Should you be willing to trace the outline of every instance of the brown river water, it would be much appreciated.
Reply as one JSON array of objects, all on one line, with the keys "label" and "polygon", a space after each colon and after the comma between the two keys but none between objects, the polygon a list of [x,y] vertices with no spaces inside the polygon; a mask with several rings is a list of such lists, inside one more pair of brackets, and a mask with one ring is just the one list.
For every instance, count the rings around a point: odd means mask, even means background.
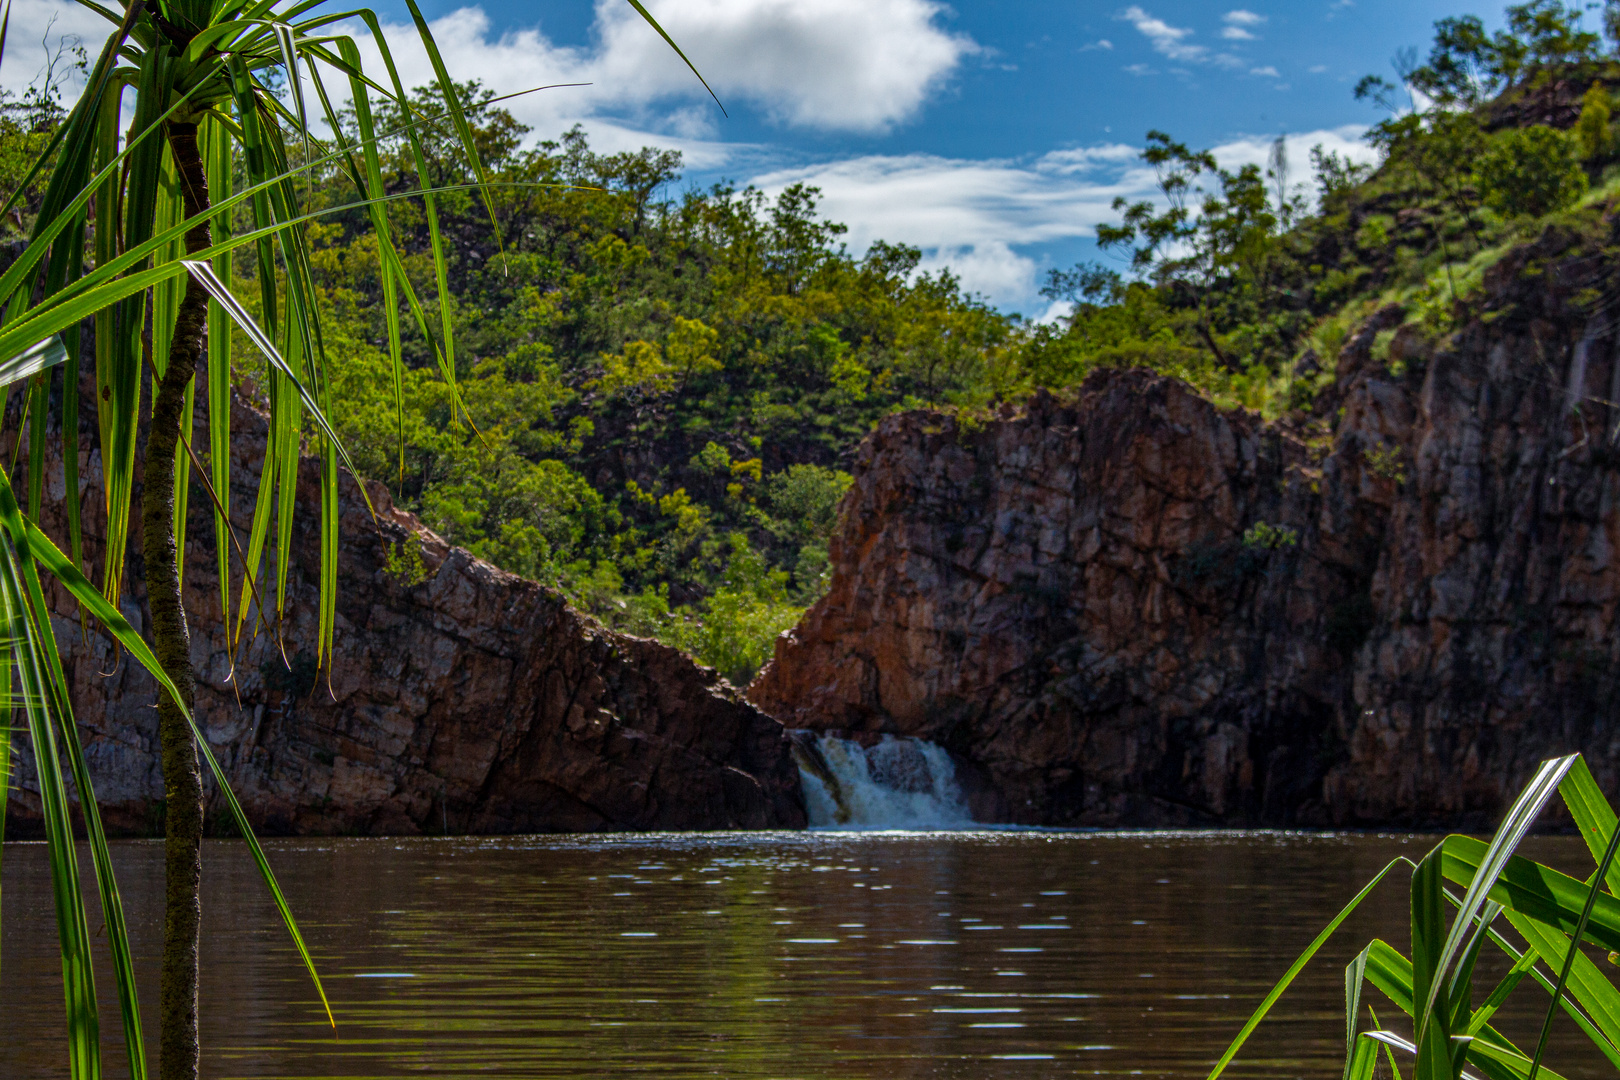
[{"label": "brown river water", "polygon": [[[1026,832],[852,833],[589,836],[585,837],[283,840],[266,845],[319,965],[338,1021],[333,1033],[240,843],[213,841],[207,846],[203,988],[204,1074],[209,1077],[656,1077],[821,1078],[1135,1076],[1201,1079],[1264,992],[1337,909],[1392,856],[1418,856],[1438,838],[1389,835]],[[5,845],[0,933],[0,1077],[66,1077],[60,975],[43,845]],[[1405,882],[1391,878],[1294,986],[1227,1076],[1338,1078],[1343,1057],[1343,966],[1371,935],[1406,949]],[[132,924],[149,1043],[154,1045],[161,846],[127,841],[114,850]],[[1580,1047],[1566,1019],[1555,1027],[1550,1065],[1572,1079],[1604,1074],[1605,1063]],[[98,971],[109,1077],[124,1072],[109,970]],[[1586,876],[1578,839],[1536,839],[1527,853]],[[1529,995],[1498,1026],[1531,1046],[1542,1017]],[[1390,1028],[1398,1011],[1369,988],[1365,996]]]}]

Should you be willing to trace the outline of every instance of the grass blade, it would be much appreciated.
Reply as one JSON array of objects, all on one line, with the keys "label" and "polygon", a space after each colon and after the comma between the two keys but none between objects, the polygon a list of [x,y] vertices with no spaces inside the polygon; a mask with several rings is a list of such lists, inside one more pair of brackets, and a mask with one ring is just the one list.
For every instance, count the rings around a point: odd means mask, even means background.
[{"label": "grass blade", "polygon": [[68,359],[68,351],[60,335],[54,335],[34,344],[18,354],[0,362],[0,385],[15,383],[63,363]]},{"label": "grass blade", "polygon": [[1403,856],[1393,860],[1377,873],[1313,940],[1262,1001],[1211,1071],[1206,1080],[1216,1080],[1235,1057],[1248,1038],[1292,982],[1338,928],[1359,906],[1393,868],[1402,864],[1413,866],[1411,860]]},{"label": "grass blade", "polygon": [[[12,691],[12,672],[11,641],[0,639],[0,862],[3,862],[6,811],[9,795],[12,753],[11,749],[14,702]],[[5,627],[0,624],[0,633],[5,633]]]},{"label": "grass blade", "polygon": [[654,18],[639,0],[626,0],[665,41],[686,64],[715,101],[723,115],[728,115],[718,97],[689,58],[684,53],[671,37]]},{"label": "grass blade", "polygon": [[[1394,1056],[1393,1048],[1383,1043],[1383,1049],[1393,1080],[1402,1080],[1400,1071]],[[1369,1005],[1369,1012],[1375,1029],[1381,1029],[1382,1026],[1379,1022],[1375,1011]]]},{"label": "grass blade", "polygon": [[[79,797],[79,807],[91,853],[114,970],[131,1080],[145,1080],[146,1069],[135,973],[127,925],[94,790],[76,725],[47,604],[31,553],[34,546],[30,538],[23,545],[15,545],[30,618],[37,624],[36,657],[43,663],[42,683],[50,692],[50,711],[56,723]],[[6,499],[0,510],[9,536],[27,538],[27,526],[15,512],[15,499]]]},{"label": "grass blade", "polygon": [[[1545,804],[1557,790],[1560,783],[1577,760],[1577,754],[1544,761],[1536,775],[1516,800],[1481,858],[1478,871],[1468,883],[1458,914],[1434,959],[1433,977],[1426,986],[1426,1000],[1418,1018],[1417,1043],[1424,1046],[1424,1029],[1436,1014],[1435,1005],[1446,984],[1444,978],[1501,873]],[[1437,882],[1442,873],[1443,857],[1436,860],[1435,876]]]},{"label": "grass blade", "polygon": [[[1412,876],[1410,909],[1412,982],[1414,1002],[1423,1001],[1422,1009],[1414,1017],[1417,1062],[1414,1069],[1417,1080],[1439,1080],[1451,1076],[1450,1003],[1446,975],[1446,944],[1457,935],[1455,923],[1450,934],[1446,932],[1441,859],[1438,847],[1421,860]],[[1456,924],[1463,924],[1465,912],[1457,915]]]},{"label": "grass blade", "polygon": [[[6,577],[13,572],[17,554],[10,546],[10,537],[19,531],[26,536],[26,548],[85,605],[177,701],[182,700],[172,682],[138,633],[99,593],[36,526],[22,519],[8,484],[0,474],[0,520],[5,526],[4,546],[11,560],[0,560],[0,589],[11,590]],[[193,717],[186,715],[200,750],[209,767],[241,833],[249,845],[257,867],[312,978],[330,1022],[334,1024],[331,1009],[310,954],[266,858],[225,775]],[[50,691],[41,683],[40,690],[48,700]],[[92,984],[89,999],[93,1016],[94,996]],[[88,954],[86,950],[84,978],[88,978]],[[23,590],[19,579],[15,591],[20,598]],[[0,593],[0,599],[8,599],[10,591]],[[67,834],[71,852],[71,829]]]},{"label": "grass blade", "polygon": [[[436,199],[425,190],[422,194],[437,285],[439,292],[443,359],[441,369],[452,393],[452,422],[454,418],[457,399],[453,327],[448,297],[448,275]],[[363,11],[358,13],[368,26],[393,84],[397,101],[407,121],[405,131],[419,179],[426,190],[429,173],[426,153],[422,145],[408,96],[401,81],[380,25],[374,14]],[[419,25],[423,25],[419,12],[415,12]]]},{"label": "grass blade", "polygon": [[1527,949],[1524,954],[1516,959],[1514,965],[1493,990],[1482,1005],[1472,1013],[1466,1033],[1475,1034],[1500,1008],[1507,998],[1529,972],[1536,960],[1537,954],[1534,949]]},{"label": "grass blade", "polygon": [[241,304],[215,274],[210,264],[199,260],[182,260],[182,264],[208,291],[234,323],[243,330],[264,354],[273,367],[285,377],[326,438],[332,440],[345,466],[357,475],[361,475],[349,459],[319,403],[299,379],[293,368]]},{"label": "grass blade", "polygon": [[19,560],[8,530],[0,536],[0,619],[18,672],[21,691],[19,698],[27,721],[34,757],[46,838],[63,973],[63,989],[67,1016],[69,1073],[73,1080],[99,1080],[101,1073],[98,1022],[89,930],[80,891],[78,864],[56,730],[48,709],[53,697],[45,682],[38,652],[39,638],[37,623],[30,619],[19,572]]},{"label": "grass blade", "polygon": [[[504,244],[487,174],[482,163],[472,131],[429,27],[415,0],[405,0],[418,30],[419,40],[427,52],[434,70],[454,128],[466,154],[489,217],[493,233],[504,258]],[[443,306],[449,296],[441,280],[440,302]],[[446,326],[446,339],[449,340],[448,320]],[[423,182],[425,187],[427,175],[423,173]]]},{"label": "grass blade", "polygon": [[1372,1080],[1378,1061],[1379,1042],[1369,1037],[1364,1037],[1353,1041],[1348,1049],[1343,1080]]},{"label": "grass blade", "polygon": [[[1560,786],[1559,792],[1594,860],[1600,862],[1617,823],[1617,816],[1598,786],[1583,758],[1578,760],[1569,771]],[[1610,893],[1620,895],[1620,866],[1612,865],[1605,879]]]},{"label": "grass blade", "polygon": [[331,440],[324,437],[321,441],[321,487],[322,509],[320,517],[320,538],[321,542],[318,633],[316,663],[326,669],[330,690],[330,677],[334,651],[338,564],[340,552],[339,541],[339,482],[337,456]]},{"label": "grass blade", "polygon": [[[1505,861],[1489,896],[1502,905],[1509,915],[1516,913],[1566,933],[1573,933],[1587,898],[1592,891],[1587,883],[1522,857],[1514,856]],[[1453,835],[1442,841],[1443,871],[1448,879],[1462,885],[1474,880],[1487,852],[1486,845],[1472,837]],[[1620,899],[1601,892],[1596,895],[1586,935],[1595,943],[1611,951],[1620,950]]]},{"label": "grass blade", "polygon": [[[1616,1070],[1620,1072],[1620,1050],[1609,1036],[1566,995],[1560,1003],[1566,1012],[1598,1050],[1605,1055]],[[1503,953],[1515,959],[1514,971],[1523,963],[1530,978],[1550,994],[1553,988],[1553,982],[1535,968],[1534,960],[1546,956],[1537,948],[1529,948],[1522,954],[1497,933],[1492,930],[1492,940]],[[1511,924],[1522,933],[1528,930],[1544,932],[1548,929],[1532,920],[1509,911],[1506,916]],[[1580,987],[1584,956],[1577,960],[1573,978],[1575,986]]]},{"label": "grass blade", "polygon": [[1357,1035],[1357,1021],[1361,992],[1365,978],[1368,950],[1364,949],[1345,969],[1346,1031],[1346,1063],[1342,1080],[1352,1080],[1358,1044]]},{"label": "grass blade", "polygon": [[[220,503],[214,512],[218,584],[228,652],[235,656],[235,639],[231,632],[229,554],[228,540],[231,536],[229,514],[231,459],[232,388],[231,355],[232,323],[221,305],[210,297],[207,332],[208,351],[206,385],[206,401],[209,431],[209,470],[211,483]],[[232,194],[234,157],[230,139],[221,122],[211,119],[205,127],[205,160],[211,206],[228,200]],[[212,269],[228,290],[231,276],[231,256],[226,254],[214,257]],[[213,225],[216,237],[229,237],[230,214],[216,216]]]},{"label": "grass blade", "polygon": [[1593,907],[1603,888],[1603,884],[1620,848],[1620,829],[1612,829],[1609,843],[1599,864],[1579,920],[1570,941],[1569,947],[1542,1026],[1535,1053],[1530,1065],[1529,1080],[1535,1080],[1548,1040],[1554,1015],[1568,983],[1573,965],[1580,954],[1580,945],[1591,917]]},{"label": "grass blade", "polygon": [[261,877],[270,893],[287,930],[313,982],[331,1026],[335,1030],[335,1019],[313,960],[298,928],[296,921],[276,880],[267,858],[206,738],[193,720],[188,718],[199,749],[215,780],[217,789],[224,797],[234,822],[247,843]]},{"label": "grass blade", "polygon": [[[396,428],[398,437],[399,483],[403,487],[405,466],[402,333],[396,290],[395,263],[399,262],[394,247],[385,203],[380,198],[385,192],[375,130],[368,94],[363,80],[350,76],[351,99],[361,143],[364,172],[361,194],[366,201],[379,247],[379,274],[383,292],[383,308],[396,414]],[[348,38],[339,42],[340,55],[357,71],[361,68],[358,47]],[[341,133],[339,125],[333,124],[334,129]]]},{"label": "grass blade", "polygon": [[47,415],[50,399],[50,382],[48,374],[42,373],[33,378],[25,412],[28,429],[28,465],[27,474],[29,509],[30,516],[36,519],[40,516],[43,492],[44,455],[46,447],[46,429]]},{"label": "grass blade", "polygon": [[[34,523],[24,521],[22,526],[26,531],[26,541],[30,556],[37,561],[75,597],[106,629],[131,656],[144,667],[165,690],[176,693],[176,689],[144,640],[116,607],[109,603],[81,572]],[[0,517],[12,520],[21,520],[9,484],[0,484]]]}]

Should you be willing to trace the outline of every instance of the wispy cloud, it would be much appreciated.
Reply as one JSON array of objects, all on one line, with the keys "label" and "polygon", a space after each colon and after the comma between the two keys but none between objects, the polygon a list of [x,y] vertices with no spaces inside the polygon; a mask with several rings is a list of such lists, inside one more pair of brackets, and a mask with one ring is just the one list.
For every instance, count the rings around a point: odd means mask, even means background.
[{"label": "wispy cloud", "polygon": [[1079,51],[1083,52],[1096,50],[1109,51],[1114,48],[1113,43],[1107,39],[1101,39],[1087,44],[1081,47]]},{"label": "wispy cloud", "polygon": [[[920,154],[868,156],[764,173],[752,181],[772,196],[792,183],[810,183],[822,189],[821,210],[828,218],[848,224],[850,248],[860,253],[876,239],[915,245],[923,250],[925,270],[949,266],[972,289],[1005,306],[1040,312],[1046,305],[1035,298],[1041,266],[1026,249],[1031,246],[1092,237],[1097,224],[1118,220],[1111,201],[1120,196],[1133,200],[1158,198],[1155,174],[1139,160],[1140,147],[1111,143],[1053,151],[1033,159],[972,160]],[[1372,161],[1375,153],[1360,140],[1362,128],[1354,126],[1286,136],[1298,180],[1308,181],[1309,147],[1318,144],[1359,161]],[[1229,170],[1251,163],[1266,166],[1274,136],[1239,137],[1212,149],[1218,163]]]},{"label": "wispy cloud", "polygon": [[1221,32],[1222,39],[1238,41],[1247,41],[1258,40],[1254,28],[1266,22],[1266,17],[1244,9],[1237,9],[1226,13],[1223,17],[1224,26]]},{"label": "wispy cloud", "polygon": [[1154,50],[1173,60],[1184,61],[1199,61],[1205,58],[1208,51],[1207,47],[1187,43],[1186,39],[1193,35],[1192,29],[1175,27],[1161,19],[1153,16],[1140,7],[1133,5],[1121,12],[1119,18],[1132,24],[1137,31],[1146,37]]},{"label": "wispy cloud", "polygon": [[1103,168],[1120,169],[1137,159],[1141,148],[1119,143],[1052,151],[1042,156],[1034,166],[1037,171],[1057,175],[1073,175],[1081,173],[1090,173]]},{"label": "wispy cloud", "polygon": [[1265,77],[1276,78],[1281,77],[1275,66],[1266,66],[1251,68],[1249,72],[1250,75]]},{"label": "wispy cloud", "polygon": [[[1153,50],[1172,60],[1194,64],[1209,64],[1232,71],[1246,70],[1251,63],[1230,52],[1213,52],[1206,46],[1190,42],[1195,32],[1190,28],[1174,26],[1134,5],[1123,10],[1117,17],[1128,22],[1147,39]],[[1265,22],[1265,17],[1243,9],[1238,9],[1223,15],[1224,26],[1221,37],[1235,41],[1257,40],[1249,28]],[[1134,74],[1147,73],[1126,68]]]}]

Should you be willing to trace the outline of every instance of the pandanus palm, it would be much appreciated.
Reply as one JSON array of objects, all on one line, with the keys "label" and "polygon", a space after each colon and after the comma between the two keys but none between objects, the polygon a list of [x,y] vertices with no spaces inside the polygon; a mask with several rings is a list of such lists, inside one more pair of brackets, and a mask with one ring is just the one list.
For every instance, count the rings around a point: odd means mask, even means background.
[{"label": "pandanus palm", "polygon": [[[1383,1056],[1395,1078],[1402,1075],[1398,1059],[1407,1058],[1413,1080],[1563,1080],[1543,1065],[1554,1021],[1562,1014],[1615,1070],[1620,1070],[1620,989],[1582,947],[1595,944],[1614,960],[1620,952],[1620,821],[1584,760],[1577,754],[1545,761],[1510,808],[1489,844],[1467,835],[1450,835],[1415,861],[1401,855],[1386,866],[1323,929],[1264,998],[1209,1074],[1208,1080],[1218,1080],[1299,973],[1385,878],[1410,872],[1410,954],[1381,939],[1372,939],[1345,968],[1345,1060],[1342,1080],[1373,1080]],[[1584,881],[1517,854],[1543,808],[1558,794],[1596,866]],[[1543,1018],[1534,1048],[1518,1046],[1497,1027],[1504,1004],[1521,988],[1546,995]],[[1387,1000],[1386,1015],[1405,1014],[1411,1036],[1383,1028],[1363,993],[1368,982]],[[1505,972],[1482,998],[1474,997],[1481,954],[1495,951]],[[1501,932],[1502,923],[1520,938],[1517,946]]]},{"label": "pandanus palm", "polygon": [[[127,0],[121,9],[79,0],[106,17],[113,28],[41,167],[51,171],[31,243],[0,278],[0,385],[25,384],[29,458],[26,513],[0,471],[0,617],[12,662],[0,665],[0,687],[27,716],[52,862],[75,1078],[100,1075],[88,923],[79,896],[65,777],[78,789],[109,933],[132,1078],[147,1073],[123,916],[46,609],[40,567],[59,580],[160,684],[159,727],[165,795],[165,907],[160,1011],[160,1076],[174,1080],[197,1075],[197,962],[203,793],[198,751],[206,758],[301,951],[304,947],[257,842],[190,715],[195,683],[180,576],[192,462],[213,503],[218,584],[233,649],[270,590],[256,575],[275,522],[275,607],[285,599],[295,488],[307,421],[321,469],[319,661],[332,660],[336,594],[338,468],[344,454],[325,418],[326,357],[299,196],[302,171],[334,165],[348,173],[376,231],[388,342],[399,383],[402,318],[411,318],[452,386],[456,368],[449,302],[433,320],[406,273],[390,232],[384,188],[371,109],[374,94],[396,101],[420,178],[430,175],[416,125],[431,120],[454,128],[480,182],[483,177],[464,110],[415,0],[406,0],[445,104],[443,117],[414,114],[376,16],[368,10],[322,13],[319,0]],[[230,532],[231,342],[233,323],[268,359],[269,439],[246,547]],[[82,573],[77,443],[80,339],[86,321],[94,327],[94,382],[106,506],[106,543],[99,590]],[[39,530],[49,384],[57,365],[63,368],[61,432],[68,556]],[[149,646],[119,613],[137,453],[141,452],[140,539],[151,631]],[[231,293],[233,255],[243,248],[251,253],[260,314],[256,321]],[[447,293],[445,253],[432,190],[422,190],[438,292]],[[358,45],[343,27],[366,25],[382,59],[382,73],[365,71]],[[189,442],[199,378],[209,433],[206,462]],[[143,385],[151,385],[144,451],[138,443]],[[9,746],[0,727],[0,813]],[[353,127],[346,130],[337,111],[345,97],[352,101]],[[234,607],[231,552],[239,552]],[[662,34],[640,2],[628,1]]]}]

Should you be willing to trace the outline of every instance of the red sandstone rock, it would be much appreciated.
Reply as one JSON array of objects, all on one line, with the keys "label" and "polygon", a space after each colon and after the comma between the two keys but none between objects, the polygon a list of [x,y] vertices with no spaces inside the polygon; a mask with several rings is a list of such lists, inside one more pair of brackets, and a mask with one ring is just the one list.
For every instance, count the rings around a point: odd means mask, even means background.
[{"label": "red sandstone rock", "polygon": [[[786,732],[712,672],[667,646],[610,632],[572,608],[554,591],[496,569],[425,530],[413,516],[395,509],[381,485],[369,485],[375,524],[351,478],[344,474],[336,658],[329,681],[313,672],[318,561],[317,475],[306,462],[288,586],[287,667],[271,636],[262,633],[231,666],[215,580],[211,506],[194,485],[184,574],[201,722],[256,827],[268,833],[373,834],[801,827],[806,819]],[[60,592],[52,599],[89,763],[110,829],[150,833],[161,817],[153,683],[95,632],[82,642],[75,609]],[[262,459],[265,420],[240,404],[234,412],[233,501],[244,540]],[[98,456],[84,461],[87,559],[98,568],[104,525]],[[38,823],[30,756],[23,747],[20,786],[8,820],[23,832]],[[393,546],[418,549],[427,577],[415,586],[384,569]],[[140,593],[139,537],[131,541],[133,590]],[[53,461],[48,502],[61,498],[62,469]],[[126,599],[124,613],[141,627],[142,606]],[[195,445],[207,446],[206,424],[199,417]],[[46,522],[54,537],[66,534],[60,519]]]},{"label": "red sandstone rock", "polygon": [[[1604,783],[1618,782],[1615,739],[1620,730],[1620,513],[1620,329],[1591,299],[1604,266],[1571,236],[1552,231],[1493,270],[1475,319],[1437,343],[1404,325],[1374,360],[1376,335],[1402,323],[1399,309],[1381,310],[1345,345],[1319,415],[1334,426],[1318,447],[1295,429],[1215,408],[1179,382],[1137,370],[1098,372],[1068,401],[1040,394],[1022,411],[965,427],[948,414],[912,413],[887,418],[863,447],[834,543],[832,589],[777,646],[774,660],[747,691],[751,699],[792,727],[915,735],[939,741],[955,754],[980,818],[1058,824],[1488,824],[1543,756],[1582,749]],[[1249,530],[1271,525],[1272,547]]]}]

